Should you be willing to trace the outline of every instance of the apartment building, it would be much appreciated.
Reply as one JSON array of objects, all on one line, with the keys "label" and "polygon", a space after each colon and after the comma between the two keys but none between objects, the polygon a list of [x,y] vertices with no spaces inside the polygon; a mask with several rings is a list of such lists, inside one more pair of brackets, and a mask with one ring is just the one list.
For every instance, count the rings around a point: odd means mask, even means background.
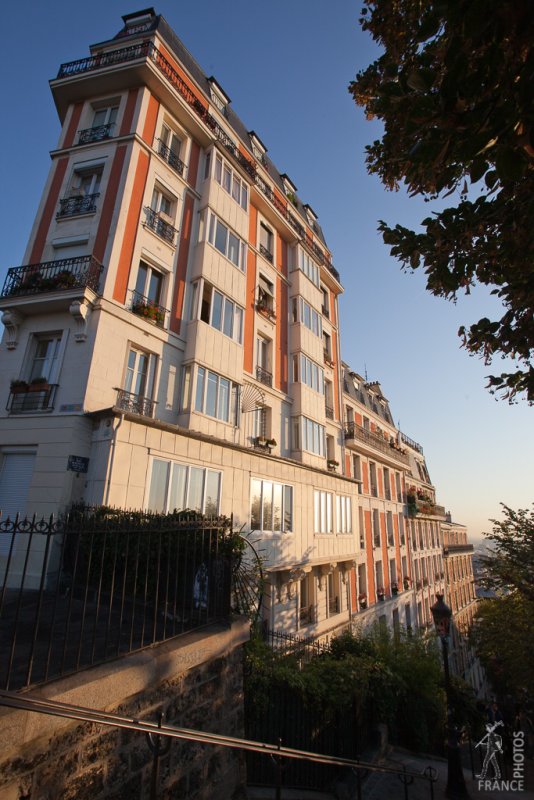
[{"label": "apartment building", "polygon": [[[426,624],[434,593],[444,587],[438,508],[420,447],[397,431],[379,383],[368,383],[341,362],[338,302],[343,289],[315,211],[300,199],[295,183],[274,165],[260,136],[241,121],[217,78],[206,75],[163,17],[150,9],[127,15],[115,36],[90,47],[90,55],[62,65],[50,85],[62,128],[22,265],[10,268],[0,298],[4,335],[0,348],[0,371],[6,378],[0,392],[0,505],[3,515],[59,513],[75,501],[157,511],[190,508],[206,514],[233,514],[234,524],[253,540],[266,569],[265,622],[269,627],[320,638],[348,625],[354,617],[384,620],[392,626]],[[0,568],[9,545],[0,540]]]},{"label": "apartment building", "polygon": [[441,525],[443,541],[443,558],[447,596],[453,615],[454,622],[451,638],[451,669],[469,683],[480,696],[486,696],[486,685],[485,674],[469,642],[469,633],[474,621],[477,600],[472,561],[474,548],[468,541],[467,528],[463,525],[452,521],[451,514],[447,512],[445,521]]}]

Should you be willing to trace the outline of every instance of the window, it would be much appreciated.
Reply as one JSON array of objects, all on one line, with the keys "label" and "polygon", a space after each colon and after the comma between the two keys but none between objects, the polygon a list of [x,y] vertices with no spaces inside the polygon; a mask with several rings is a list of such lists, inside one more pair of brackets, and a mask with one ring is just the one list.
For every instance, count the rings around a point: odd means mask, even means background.
[{"label": "window", "polygon": [[380,523],[379,516],[379,512],[377,509],[373,509],[372,515],[373,527],[374,547],[380,547],[381,545]]},{"label": "window", "polygon": [[333,397],[333,385],[331,381],[324,379],[325,408],[325,414],[327,418],[332,419],[334,418]]},{"label": "window", "polygon": [[314,527],[315,533],[320,533],[329,534],[333,532],[333,497],[332,493],[319,490],[314,490]]},{"label": "window", "polygon": [[332,361],[332,351],[331,336],[327,333],[323,331],[323,347],[324,357],[325,361],[330,362]]},{"label": "window", "polygon": [[382,563],[381,561],[377,561],[375,565],[375,572],[377,592],[379,594],[381,589],[383,593],[384,585],[384,581]]},{"label": "window", "polygon": [[291,532],[293,525],[293,490],[292,486],[264,480],[253,478],[251,482],[251,531],[257,530],[275,532]]},{"label": "window", "polygon": [[272,342],[264,337],[259,335],[256,342],[256,358],[257,362],[256,373],[256,378],[266,385],[271,386],[272,384],[272,369],[271,364]]},{"label": "window", "polygon": [[96,210],[96,200],[99,196],[103,165],[99,165],[85,168],[81,166],[75,168],[71,180],[71,185],[68,192],[68,196],[60,201],[60,209],[57,217],[70,216],[87,213],[94,213]]},{"label": "window", "polygon": [[153,458],[148,503],[148,509],[155,512],[170,512],[177,510],[188,509],[208,515],[217,515],[219,511],[221,483],[221,472]]},{"label": "window", "polygon": [[243,271],[245,270],[246,256],[246,245],[217,217],[212,212],[210,215],[208,241],[237,267]]},{"label": "window", "polygon": [[323,286],[321,286],[322,300],[322,313],[326,318],[330,318],[329,301],[329,294],[327,289]]},{"label": "window", "polygon": [[248,204],[248,187],[239,176],[221,156],[217,153],[215,163],[215,179],[236,202],[246,211]]},{"label": "window", "polygon": [[237,425],[238,406],[239,386],[232,381],[200,366],[197,371],[195,406],[196,411],[226,422]]},{"label": "window", "polygon": [[52,383],[57,379],[58,371],[59,354],[61,341],[61,334],[51,334],[49,335],[38,335],[34,339],[33,355],[28,380],[29,384],[38,379],[44,379],[43,382]]},{"label": "window", "polygon": [[325,457],[325,427],[306,417],[302,416],[294,422],[294,449],[299,450],[303,450]]},{"label": "window", "polygon": [[365,549],[365,536],[364,517],[363,508],[360,506],[358,506],[358,511],[359,533],[360,549]]},{"label": "window", "polygon": [[301,353],[293,356],[293,381],[303,383],[322,395],[324,391],[324,373],[323,369],[305,355]]},{"label": "window", "polygon": [[370,481],[370,485],[371,495],[378,496],[377,484],[377,480],[376,465],[374,462],[369,462]]},{"label": "window", "polygon": [[142,299],[150,301],[153,304],[159,304],[161,300],[163,281],[163,275],[147,263],[140,261],[134,292],[134,299]]},{"label": "window", "polygon": [[385,497],[387,500],[391,500],[391,487],[390,472],[388,468],[384,467],[383,469],[383,473],[384,487]]},{"label": "window", "polygon": [[274,284],[270,281],[262,274],[260,272],[258,279],[257,309],[273,313],[275,309],[274,296]]},{"label": "window", "polygon": [[124,388],[127,393],[142,397],[152,397],[154,383],[156,360],[156,356],[132,346],[129,350],[128,355]]},{"label": "window", "polygon": [[316,287],[320,287],[319,271],[319,267],[307,253],[303,249],[299,248],[298,255],[298,264],[299,268],[312,282]]},{"label": "window", "polygon": [[109,138],[112,134],[118,113],[118,105],[112,105],[104,107],[95,108],[91,127],[79,132],[79,137],[78,144],[84,144],[101,141]]},{"label": "window", "polygon": [[386,524],[388,540],[388,546],[394,546],[394,540],[393,517],[393,513],[390,511],[386,511]]},{"label": "window", "polygon": [[399,530],[400,540],[400,544],[401,546],[405,545],[405,537],[404,518],[402,513],[399,513],[398,516]]},{"label": "window", "polygon": [[253,435],[254,438],[261,437],[267,437],[269,432],[269,416],[268,412],[271,411],[265,406],[258,406],[252,411],[253,421],[252,425]]},{"label": "window", "polygon": [[337,507],[336,511],[337,513],[337,531],[341,533],[352,533],[352,509],[350,496],[338,495],[336,499]]},{"label": "window", "polygon": [[390,572],[390,581],[392,584],[397,582],[397,575],[396,562],[395,558],[391,558],[389,562]]},{"label": "window", "polygon": [[92,126],[93,128],[104,125],[113,125],[116,121],[118,110],[118,105],[97,109],[95,111]]},{"label": "window", "polygon": [[[244,310],[232,300],[221,293],[204,280],[200,310],[200,319],[240,344],[242,344]],[[201,282],[193,283],[192,318],[197,316],[196,302],[198,287]]]},{"label": "window", "polygon": [[172,223],[174,223],[175,205],[175,200],[171,195],[156,187],[153,192],[151,206],[152,211],[168,219]]},{"label": "window", "polygon": [[259,245],[260,252],[268,261],[273,262],[273,232],[266,226],[262,223],[260,223],[260,247]]},{"label": "window", "polygon": [[299,322],[303,324],[317,336],[322,337],[322,322],[321,315],[306,302],[301,296],[297,298],[293,298],[292,305],[292,318],[293,322]]},{"label": "window", "polygon": [[328,615],[330,616],[340,612],[340,599],[339,595],[340,583],[340,577],[337,568],[334,571],[328,574],[327,583],[327,589]]},{"label": "window", "polygon": [[181,157],[183,142],[181,137],[167,125],[163,123],[160,137],[158,141],[158,152],[177,173],[182,175],[184,167]]},{"label": "window", "polygon": [[313,613],[314,601],[314,579],[311,573],[305,576],[300,582],[299,587],[299,621],[302,626],[313,622],[314,617]]},{"label": "window", "polygon": [[358,485],[358,493],[362,494],[361,471],[361,457],[357,455],[353,455],[353,477],[357,480],[361,482]]}]

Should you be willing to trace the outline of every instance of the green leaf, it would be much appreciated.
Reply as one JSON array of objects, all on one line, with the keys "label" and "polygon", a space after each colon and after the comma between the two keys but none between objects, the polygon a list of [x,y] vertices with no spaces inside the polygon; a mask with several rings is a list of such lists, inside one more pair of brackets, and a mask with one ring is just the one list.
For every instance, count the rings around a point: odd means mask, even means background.
[{"label": "green leaf", "polygon": [[497,155],[496,162],[496,167],[499,178],[503,181],[517,181],[522,177],[525,171],[526,164],[524,159],[519,151],[509,147],[500,149]]}]

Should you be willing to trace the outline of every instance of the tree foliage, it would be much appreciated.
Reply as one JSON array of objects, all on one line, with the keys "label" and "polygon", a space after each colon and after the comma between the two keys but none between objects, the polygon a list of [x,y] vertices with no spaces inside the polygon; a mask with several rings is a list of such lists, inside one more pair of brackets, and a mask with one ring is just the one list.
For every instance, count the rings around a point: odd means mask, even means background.
[{"label": "tree foliage", "polygon": [[496,592],[496,597],[484,600],[480,605],[473,633],[475,646],[488,674],[491,684],[501,696],[508,694],[519,696],[523,687],[534,695],[534,652],[529,645],[534,608],[534,510],[520,509],[515,511],[503,504],[503,520],[492,520],[493,531],[485,534],[492,546],[491,552],[481,559],[482,571],[481,584]]},{"label": "tree foliage", "polygon": [[457,203],[422,220],[422,232],[380,221],[379,230],[404,269],[425,269],[428,290],[437,296],[455,300],[458,292],[468,293],[478,283],[489,287],[502,303],[504,313],[500,319],[483,318],[458,332],[468,352],[483,357],[487,365],[498,355],[515,361],[510,371],[489,376],[489,390],[511,401],[521,395],[534,402],[534,239],[531,228],[534,217],[534,105],[531,94],[534,83],[534,16],[530,0],[378,0],[364,0],[361,25],[383,49],[382,55],[358,75],[349,88],[357,104],[365,108],[368,119],[377,118],[384,123],[384,136],[366,148],[368,171],[378,175],[388,189],[396,189],[403,181],[411,196],[421,195],[428,201],[457,194]]}]

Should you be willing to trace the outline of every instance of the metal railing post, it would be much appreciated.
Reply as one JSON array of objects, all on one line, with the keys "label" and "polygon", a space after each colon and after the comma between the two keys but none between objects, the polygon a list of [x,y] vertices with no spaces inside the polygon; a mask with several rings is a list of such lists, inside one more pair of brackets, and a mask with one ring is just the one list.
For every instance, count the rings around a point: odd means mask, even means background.
[{"label": "metal railing post", "polygon": [[[154,733],[147,733],[146,737],[148,745],[153,755],[152,766],[150,789],[150,800],[156,800],[157,796],[157,788],[159,773],[159,764],[160,758],[169,752],[171,743],[171,739],[166,739],[163,745],[161,742],[161,736]],[[158,728],[162,728],[163,715],[163,711],[158,712]]]}]

